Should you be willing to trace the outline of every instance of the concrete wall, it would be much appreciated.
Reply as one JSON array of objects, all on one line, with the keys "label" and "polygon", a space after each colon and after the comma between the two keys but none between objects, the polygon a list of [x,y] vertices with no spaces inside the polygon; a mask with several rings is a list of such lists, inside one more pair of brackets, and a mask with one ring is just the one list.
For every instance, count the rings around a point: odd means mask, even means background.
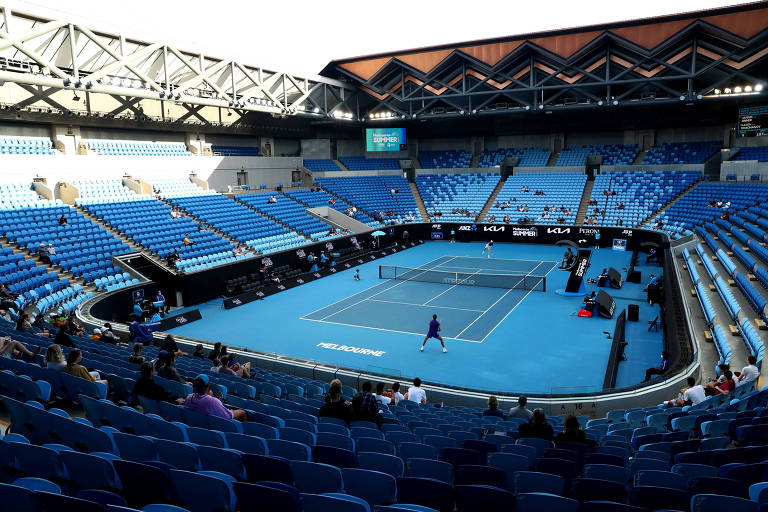
[{"label": "concrete wall", "polygon": [[280,157],[290,157],[299,156],[301,151],[300,139],[290,139],[276,138],[274,141],[274,145],[273,156]]},{"label": "concrete wall", "polygon": [[419,151],[431,151],[454,150],[472,150],[471,137],[462,137],[460,138],[423,139],[418,139],[418,147]]},{"label": "concrete wall", "polygon": [[331,148],[330,139],[301,139],[301,155],[303,158],[318,159],[331,159]]},{"label": "concrete wall", "polygon": [[389,169],[387,170],[373,170],[351,171],[331,171],[321,172],[317,171],[312,173],[315,178],[330,177],[339,177],[362,176],[402,176],[402,170],[393,170]]},{"label": "concrete wall", "polygon": [[0,155],[0,182],[5,183],[31,182],[33,177],[44,177],[50,187],[60,181],[73,181],[79,179],[118,179],[128,175],[150,182],[154,179],[176,177],[187,177],[194,171],[199,178],[208,182],[210,187],[219,190],[226,190],[228,185],[237,185],[237,172],[243,170],[248,174],[248,182],[252,187],[264,183],[271,186],[281,182],[287,184],[291,182],[292,172],[298,170],[301,165],[301,159],[296,157],[283,158],[249,157],[157,157],[107,156],[93,155],[87,156],[66,154],[53,156],[35,155]]},{"label": "concrete wall", "polygon": [[737,176],[737,181],[750,181],[752,174],[759,174],[761,181],[768,180],[768,162],[759,162],[755,160],[750,160],[746,161],[727,161],[721,163],[720,172],[720,180],[725,181],[727,175],[734,174]]},{"label": "concrete wall", "polygon": [[500,174],[499,167],[493,168],[456,168],[434,169],[416,169],[415,171],[416,175],[443,174],[469,174],[473,173],[492,174]]},{"label": "concrete wall", "polygon": [[760,137],[735,137],[733,147],[755,147],[768,146],[768,136],[762,136]]},{"label": "concrete wall", "polygon": [[731,131],[734,125],[711,125],[709,126],[700,126],[681,128],[665,128],[656,130],[656,136],[655,140],[656,144],[675,142],[717,141],[723,142],[725,145],[729,144]]}]

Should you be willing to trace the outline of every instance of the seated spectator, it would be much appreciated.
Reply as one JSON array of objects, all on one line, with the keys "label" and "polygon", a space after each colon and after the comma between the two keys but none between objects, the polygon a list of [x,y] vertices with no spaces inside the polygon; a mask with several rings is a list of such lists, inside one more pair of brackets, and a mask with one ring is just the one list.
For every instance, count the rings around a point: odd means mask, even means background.
[{"label": "seated spectator", "polygon": [[32,332],[33,329],[27,313],[23,312],[18,316],[15,327],[15,330],[21,332]]},{"label": "seated spectator", "polygon": [[99,328],[95,328],[97,329],[94,329],[92,334],[88,337],[92,340],[96,341],[100,341],[101,337],[101,331]]},{"label": "seated spectator", "polygon": [[244,365],[240,365],[236,360],[234,354],[229,354],[226,359],[226,363],[223,362],[221,365],[229,369],[237,376],[243,378],[250,378],[250,362],[245,363]]},{"label": "seated spectator", "polygon": [[268,200],[268,203],[272,204],[277,203],[277,199],[276,196],[272,195],[271,195]]},{"label": "seated spectator", "polygon": [[83,336],[85,333],[85,331],[81,325],[77,323],[75,314],[76,313],[72,312],[67,319],[66,328],[68,334],[75,336]]},{"label": "seated spectator", "polygon": [[369,421],[374,423],[379,424],[381,419],[377,397],[371,393],[372,385],[369,380],[362,384],[362,390],[354,396],[352,402],[353,420]]},{"label": "seated spectator", "polygon": [[183,356],[187,354],[181,350],[175,340],[173,334],[168,334],[164,339],[161,345],[161,350],[164,350],[169,353],[172,353],[177,356]]},{"label": "seated spectator", "polygon": [[192,384],[183,378],[182,378],[175,366],[176,357],[175,354],[160,350],[155,366],[157,376],[169,380],[175,381],[184,384]]},{"label": "seated spectator", "polygon": [[54,339],[54,343],[55,343],[61,346],[72,347],[76,347],[75,343],[67,333],[66,326],[61,326],[58,331]]},{"label": "seated spectator", "polygon": [[213,349],[209,352],[208,357],[212,361],[221,357],[222,346],[222,342],[216,342],[214,345]]},{"label": "seated spectator", "polygon": [[741,385],[746,384],[752,382],[756,380],[760,377],[760,370],[756,367],[757,357],[753,355],[749,355],[747,358],[748,365],[743,368],[738,374],[738,378],[737,385]]},{"label": "seated spectator", "polygon": [[400,392],[400,382],[395,382],[392,386],[390,393],[394,405],[397,405],[400,401],[404,399],[404,396]]},{"label": "seated spectator", "polygon": [[118,337],[115,335],[111,328],[111,324],[105,323],[101,330],[100,337],[100,341],[111,344],[117,344],[119,341]]},{"label": "seated spectator", "polygon": [[573,415],[566,415],[564,422],[564,428],[562,432],[558,433],[555,439],[555,443],[565,442],[586,443],[586,438],[584,430],[580,428],[580,426],[577,417]]},{"label": "seated spectator", "polygon": [[163,317],[162,316],[159,310],[153,306],[151,309],[152,314],[150,319],[150,323],[157,323],[161,321]]},{"label": "seated spectator", "polygon": [[384,390],[384,383],[378,383],[376,389],[376,400],[380,403],[388,406],[392,400],[390,392]]},{"label": "seated spectator", "polygon": [[66,226],[68,222],[67,221],[65,214],[62,214],[58,221],[60,226]]},{"label": "seated spectator", "polygon": [[185,234],[184,238],[183,239],[183,244],[186,246],[190,246],[195,245],[195,242],[193,241],[189,238],[189,234]]},{"label": "seated spectator", "polygon": [[725,379],[724,382],[720,384],[715,386],[717,393],[727,397],[736,387],[736,384],[733,378],[733,373],[729,370],[724,372]]},{"label": "seated spectator", "polygon": [[204,348],[202,344],[197,344],[199,345],[196,345],[195,349],[192,354],[193,357],[202,358],[206,358],[205,354],[204,353]]},{"label": "seated spectator", "polygon": [[682,407],[688,405],[696,405],[706,399],[706,391],[703,385],[696,385],[696,381],[694,377],[687,377],[687,388],[682,389],[676,401],[668,401],[666,405]]},{"label": "seated spectator", "polygon": [[668,370],[669,364],[669,353],[666,351],[662,351],[661,356],[661,360],[660,364],[656,367],[646,369],[645,377],[643,383],[649,381],[653,375],[660,375],[664,373]]},{"label": "seated spectator", "polygon": [[521,424],[518,428],[520,438],[538,438],[552,441],[554,435],[552,427],[546,422],[546,416],[543,409],[538,408],[533,411],[531,419],[527,423]]},{"label": "seated spectator", "polygon": [[66,364],[61,371],[75,377],[82,378],[94,382],[98,382],[107,386],[108,384],[106,380],[102,380],[97,372],[90,372],[83,366],[79,364],[82,360],[82,352],[78,348],[73,348],[68,354],[66,360]]},{"label": "seated spectator", "polygon": [[240,421],[247,421],[247,415],[246,411],[240,409],[232,410],[225,407],[220,400],[212,395],[210,387],[209,377],[204,374],[200,374],[194,379],[193,388],[193,392],[187,396],[183,404],[184,408],[207,415],[215,416],[226,419],[234,419]]},{"label": "seated spectator", "polygon": [[139,343],[135,343],[133,346],[133,352],[128,358],[129,363],[138,364],[136,365],[141,365],[145,362],[145,358],[142,355],[143,349],[143,345]]},{"label": "seated spectator", "polygon": [[43,263],[47,264],[51,264],[50,255],[48,250],[44,243],[40,243],[39,247],[37,250],[37,254],[39,258]]},{"label": "seated spectator", "polygon": [[508,417],[511,419],[513,418],[522,419],[529,421],[533,414],[531,410],[526,407],[527,403],[527,396],[521,395],[518,399],[518,405],[510,409]]},{"label": "seated spectator", "polygon": [[427,398],[426,393],[421,387],[421,381],[418,377],[413,380],[413,386],[409,387],[408,391],[404,396],[405,399],[418,403],[427,404]]},{"label": "seated spectator", "polygon": [[137,379],[133,389],[133,394],[137,400],[139,396],[143,396],[149,399],[154,400],[168,402],[174,402],[178,404],[184,404],[185,398],[177,398],[169,393],[161,386],[154,381],[155,370],[153,365],[149,362],[145,362],[141,364],[140,371],[141,377]]},{"label": "seated spectator", "polygon": [[497,397],[491,395],[488,399],[488,408],[483,412],[483,416],[494,416],[504,418],[504,413],[498,409],[498,405],[499,405]]},{"label": "seated spectator", "polygon": [[342,393],[342,385],[340,380],[335,379],[331,381],[329,390],[326,396],[324,405],[320,409],[318,413],[318,417],[331,417],[344,420],[348,425],[352,417],[352,409],[350,405],[343,400]]},{"label": "seated spectator", "polygon": [[24,355],[32,357],[40,352],[40,347],[36,347],[34,351],[28,350],[26,346],[20,342],[12,339],[6,336],[7,337],[0,338],[0,357],[11,358],[18,358]]},{"label": "seated spectator", "polygon": [[65,365],[66,367],[66,360],[64,356],[60,345],[54,344],[48,346],[45,353],[44,359],[46,368],[57,370],[62,370]]}]

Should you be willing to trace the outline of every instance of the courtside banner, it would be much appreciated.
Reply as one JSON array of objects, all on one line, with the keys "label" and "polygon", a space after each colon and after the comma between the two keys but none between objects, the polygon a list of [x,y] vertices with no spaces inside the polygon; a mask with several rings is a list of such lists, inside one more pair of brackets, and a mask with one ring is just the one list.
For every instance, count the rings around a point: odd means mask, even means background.
[{"label": "courtside banner", "polygon": [[202,319],[202,315],[198,309],[193,309],[185,312],[167,316],[159,322],[159,330],[164,331],[190,323]]}]

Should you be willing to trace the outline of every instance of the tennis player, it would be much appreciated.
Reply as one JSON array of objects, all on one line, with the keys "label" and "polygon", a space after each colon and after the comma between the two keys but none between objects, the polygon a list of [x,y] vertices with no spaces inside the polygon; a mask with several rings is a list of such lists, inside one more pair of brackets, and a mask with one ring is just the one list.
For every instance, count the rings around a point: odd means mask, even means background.
[{"label": "tennis player", "polygon": [[423,343],[420,349],[423,353],[424,346],[429,338],[435,338],[439,340],[442,346],[442,352],[447,354],[447,350],[444,343],[443,339],[438,332],[441,330],[440,324],[437,320],[437,315],[434,313],[432,319],[429,324],[429,329],[427,334],[424,339]]},{"label": "tennis player", "polygon": [[487,252],[487,257],[490,258],[491,256],[491,250],[494,244],[493,240],[490,240],[485,246],[481,254],[485,254],[486,250]]}]

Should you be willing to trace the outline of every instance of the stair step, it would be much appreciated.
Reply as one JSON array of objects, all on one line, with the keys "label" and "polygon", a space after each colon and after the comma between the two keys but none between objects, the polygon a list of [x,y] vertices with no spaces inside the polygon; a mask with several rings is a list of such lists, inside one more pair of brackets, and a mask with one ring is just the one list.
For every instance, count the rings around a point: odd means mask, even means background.
[{"label": "stair step", "polygon": [[424,222],[429,222],[430,218],[427,211],[417,187],[415,183],[411,182],[409,186],[413,195],[422,218]]},{"label": "stair step", "polygon": [[589,206],[588,203],[591,197],[594,186],[595,180],[588,180],[586,183],[577,213],[575,221],[575,225],[583,225],[585,221]]},{"label": "stair step", "polygon": [[478,216],[475,220],[475,222],[483,222],[487,215],[490,209],[496,200],[497,197],[504,185],[506,181],[500,179],[497,185],[489,197],[488,201],[486,203]]}]

